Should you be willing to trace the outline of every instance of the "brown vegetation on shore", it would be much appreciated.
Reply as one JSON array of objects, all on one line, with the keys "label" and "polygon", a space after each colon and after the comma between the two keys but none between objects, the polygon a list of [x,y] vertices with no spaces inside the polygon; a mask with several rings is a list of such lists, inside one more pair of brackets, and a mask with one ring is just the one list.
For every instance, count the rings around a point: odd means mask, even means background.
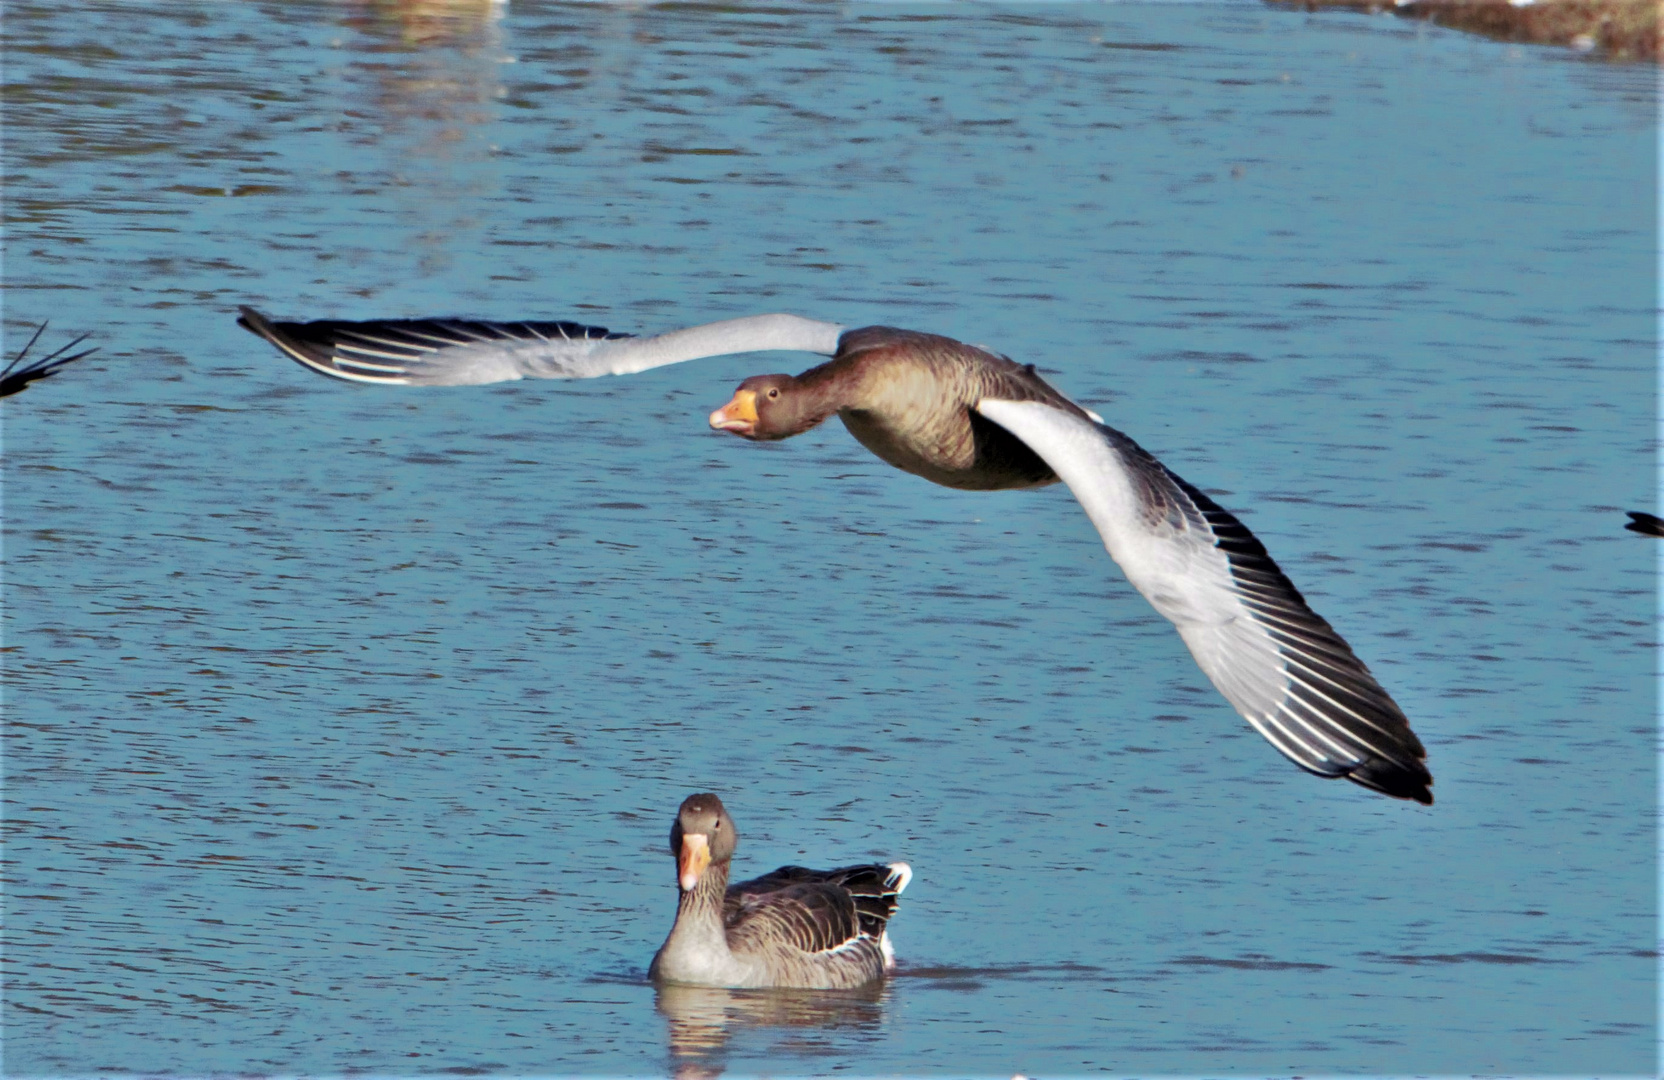
[{"label": "brown vegetation on shore", "polygon": [[1566,46],[1593,51],[1613,61],[1661,61],[1660,13],[1664,0],[1538,0],[1522,3],[1505,0],[1319,0],[1267,0],[1280,6],[1300,7],[1310,11],[1332,8],[1366,11],[1384,11],[1505,41]]}]

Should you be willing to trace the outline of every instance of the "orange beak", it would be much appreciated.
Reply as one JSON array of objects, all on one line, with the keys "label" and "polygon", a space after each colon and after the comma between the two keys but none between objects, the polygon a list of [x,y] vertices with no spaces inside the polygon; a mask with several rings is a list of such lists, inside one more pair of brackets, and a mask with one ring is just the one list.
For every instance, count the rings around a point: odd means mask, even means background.
[{"label": "orange beak", "polygon": [[752,390],[738,390],[730,402],[710,415],[709,422],[713,429],[727,431],[746,437],[753,437],[758,419],[756,404],[756,392]]},{"label": "orange beak", "polygon": [[680,887],[683,892],[689,892],[694,889],[705,869],[709,866],[711,859],[707,837],[702,834],[688,833],[683,836],[681,848],[678,858],[678,878]]}]

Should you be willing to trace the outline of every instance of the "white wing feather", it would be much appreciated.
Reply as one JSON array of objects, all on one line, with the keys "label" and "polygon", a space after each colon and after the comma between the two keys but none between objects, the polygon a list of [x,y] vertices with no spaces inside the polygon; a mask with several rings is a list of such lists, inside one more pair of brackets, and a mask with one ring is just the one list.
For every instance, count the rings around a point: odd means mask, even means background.
[{"label": "white wing feather", "polygon": [[313,371],[349,381],[395,385],[476,385],[527,378],[578,379],[633,373],[693,359],[751,351],[792,350],[834,355],[843,326],[785,314],[761,315],[706,324],[649,337],[634,337],[572,322],[495,322],[461,319],[275,322],[245,307],[240,323]]},{"label": "white wing feather", "polygon": [[1184,520],[1150,520],[1134,477],[1099,425],[1040,402],[983,400],[977,410],[1018,436],[1046,461],[1070,489],[1099,532],[1106,549],[1136,589],[1176,627],[1202,667],[1230,701],[1244,711],[1263,712],[1281,697],[1284,683],[1274,644],[1264,632],[1245,617],[1249,615],[1232,587],[1228,562],[1209,537],[1196,535]]},{"label": "white wing feather", "polygon": [[1306,770],[1325,776],[1343,776],[1390,794],[1430,801],[1423,749],[1400,710],[1332,628],[1311,609],[1257,541],[1240,522],[1170,472],[1126,436],[1098,422],[1041,402],[983,399],[976,409],[1018,437],[1039,455],[1071,489],[1130,582],[1176,627],[1201,669],[1233,706],[1282,753]]}]

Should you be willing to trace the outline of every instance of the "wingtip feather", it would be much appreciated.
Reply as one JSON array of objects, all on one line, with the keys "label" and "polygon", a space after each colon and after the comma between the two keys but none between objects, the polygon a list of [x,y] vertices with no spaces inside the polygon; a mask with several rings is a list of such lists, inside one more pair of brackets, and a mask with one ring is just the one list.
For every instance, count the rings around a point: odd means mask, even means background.
[{"label": "wingtip feather", "polygon": [[1431,774],[1421,762],[1400,762],[1376,759],[1357,767],[1347,774],[1349,779],[1380,793],[1430,806],[1435,802],[1431,787],[1433,780]]},{"label": "wingtip feather", "polygon": [[90,332],[82,334],[43,357],[32,361],[28,360],[29,352],[39,340],[49,324],[44,320],[17,355],[0,373],[0,397],[7,397],[21,392],[32,382],[52,376],[64,367],[100,351],[96,346],[71,354],[74,349],[91,336]]},{"label": "wingtip feather", "polygon": [[1632,519],[1623,526],[1628,530],[1639,534],[1660,537],[1664,537],[1664,521],[1652,514],[1646,512],[1626,511],[1627,516]]}]

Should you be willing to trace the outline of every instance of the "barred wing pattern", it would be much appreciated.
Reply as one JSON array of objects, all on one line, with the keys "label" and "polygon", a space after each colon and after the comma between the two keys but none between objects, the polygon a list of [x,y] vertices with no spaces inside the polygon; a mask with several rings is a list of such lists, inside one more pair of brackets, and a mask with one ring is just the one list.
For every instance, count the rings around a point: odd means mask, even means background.
[{"label": "barred wing pattern", "polygon": [[315,372],[350,381],[390,385],[477,385],[528,378],[577,379],[638,372],[669,364],[741,351],[796,350],[832,355],[843,327],[785,314],[755,316],[696,326],[644,338],[569,321],[496,322],[458,318],[360,321],[322,320],[301,323],[275,321],[245,306],[237,322]]},{"label": "barred wing pattern", "polygon": [[1298,766],[1323,777],[1344,777],[1382,793],[1430,804],[1432,778],[1424,764],[1425,750],[1400,709],[1332,627],[1311,609],[1261,544],[1243,524],[1118,431],[1043,403],[984,399],[977,410],[1019,437],[1047,462],[1075,494],[1128,579],[1177,629],[1205,674],[1249,723]]},{"label": "barred wing pattern", "polygon": [[745,951],[742,942],[781,942],[809,955],[859,947],[882,952],[888,967],[892,960],[885,937],[886,925],[897,909],[898,897],[911,879],[911,869],[904,863],[861,865],[822,872],[792,865],[728,888],[724,904],[724,920],[736,951]]},{"label": "barred wing pattern", "polygon": [[472,385],[532,377],[581,377],[598,344],[629,337],[603,328],[566,321],[489,322],[465,319],[412,319],[406,320],[275,322],[245,306],[237,322],[313,371],[351,381],[396,385]]}]

